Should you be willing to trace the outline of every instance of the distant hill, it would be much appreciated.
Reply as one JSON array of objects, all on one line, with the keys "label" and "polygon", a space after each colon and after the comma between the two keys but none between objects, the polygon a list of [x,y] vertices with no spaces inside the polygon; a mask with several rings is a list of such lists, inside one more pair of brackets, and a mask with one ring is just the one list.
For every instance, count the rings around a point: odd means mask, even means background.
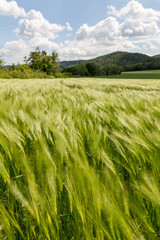
[{"label": "distant hill", "polygon": [[119,52],[113,52],[113,53],[98,57],[94,59],[90,60],[90,61],[95,63],[95,64],[99,66],[110,65],[114,65],[123,66],[140,63],[144,63],[150,60],[152,58],[149,56],[144,54],[138,53]]},{"label": "distant hill", "polygon": [[[94,63],[100,70],[103,69],[104,69],[109,66],[116,66],[123,67],[123,69],[124,71],[145,70],[160,69],[160,54],[153,56],[152,57],[145,54],[137,53],[133,53],[125,52],[117,51],[119,52],[115,52],[101,56],[97,57],[93,59],[87,60],[85,61],[83,60],[80,62],[84,62],[84,64],[89,63],[87,62]],[[65,65],[63,68],[63,69],[74,65],[78,67],[76,64],[81,61],[65,61],[67,62],[61,62],[65,64]]]},{"label": "distant hill", "polygon": [[[77,60],[69,61],[64,61],[60,62],[60,68],[62,69],[78,64],[78,62],[92,62],[101,67],[101,66],[110,65],[126,66],[127,65],[145,62],[150,60],[151,58],[150,56],[143,54],[139,53],[135,53],[123,52],[117,51],[119,52],[114,52],[110,54],[108,54],[94,58],[94,59],[87,60],[83,60],[75,61]],[[157,56],[158,58],[158,55]]]},{"label": "distant hill", "polygon": [[[117,51],[119,52],[114,52],[110,54],[108,54],[94,58],[95,59],[86,60],[82,60],[64,61],[60,62],[60,68],[62,69],[78,64],[78,62],[92,62],[99,66],[112,65],[124,66],[132,64],[141,63],[143,63],[151,60],[153,58],[149,56],[144,54],[139,53],[135,53],[123,52]],[[156,55],[155,57],[159,57],[160,59],[160,55]]]},{"label": "distant hill", "polygon": [[61,61],[60,64],[60,69],[62,69],[78,64],[79,62],[83,63],[81,62],[85,62],[85,60],[74,60],[72,61]]},{"label": "distant hill", "polygon": [[155,55],[150,58],[154,59],[152,58],[156,59],[154,58],[160,58],[160,54],[156,55]]}]

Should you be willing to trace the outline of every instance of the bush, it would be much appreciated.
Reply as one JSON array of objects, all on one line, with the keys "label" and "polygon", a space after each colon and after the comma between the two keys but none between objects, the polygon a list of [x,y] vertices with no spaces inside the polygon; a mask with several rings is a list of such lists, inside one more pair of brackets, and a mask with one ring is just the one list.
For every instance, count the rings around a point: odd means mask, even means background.
[{"label": "bush", "polygon": [[48,77],[46,73],[39,71],[34,71],[29,68],[24,70],[25,69],[20,69],[17,68],[13,69],[0,69],[0,78],[10,79],[13,78],[27,79],[34,78],[46,78]]}]

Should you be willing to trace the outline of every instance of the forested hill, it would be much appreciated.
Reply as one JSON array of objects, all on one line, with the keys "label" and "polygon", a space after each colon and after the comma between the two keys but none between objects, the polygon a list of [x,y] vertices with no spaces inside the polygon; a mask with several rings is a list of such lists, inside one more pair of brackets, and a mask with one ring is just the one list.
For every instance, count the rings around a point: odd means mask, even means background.
[{"label": "forested hill", "polygon": [[79,63],[80,62],[81,63],[86,61],[84,60],[75,60],[71,61],[61,61],[60,64],[60,68],[63,69],[67,67],[75,65]]},{"label": "forested hill", "polygon": [[[123,67],[125,71],[131,70],[160,69],[160,55],[156,55],[152,57],[145,54],[137,53],[122,52],[118,51],[119,52],[114,52],[110,54],[107,54],[102,56],[96,57],[96,58],[84,61],[84,63],[88,63],[89,62],[93,63],[98,67],[100,68],[108,66],[112,66],[114,65]],[[61,69],[75,65],[79,62],[79,63],[82,61],[66,61],[61,63],[60,62]]]},{"label": "forested hill", "polygon": [[138,53],[120,52],[113,52],[113,53],[102,56],[96,58],[91,60],[93,62],[97,65],[113,65],[124,66],[132,64],[141,63],[143,63],[148,61],[152,58],[150,56],[143,54]]},{"label": "forested hill", "polygon": [[79,62],[86,62],[90,61],[95,63],[97,65],[115,65],[124,66],[129,64],[133,64],[141,62],[145,62],[151,59],[152,58],[147,55],[138,53],[120,52],[112,52],[114,53],[104,55],[93,59],[88,60],[84,60],[62,61],[60,63],[60,67],[63,68],[64,68],[75,65],[76,64]]}]

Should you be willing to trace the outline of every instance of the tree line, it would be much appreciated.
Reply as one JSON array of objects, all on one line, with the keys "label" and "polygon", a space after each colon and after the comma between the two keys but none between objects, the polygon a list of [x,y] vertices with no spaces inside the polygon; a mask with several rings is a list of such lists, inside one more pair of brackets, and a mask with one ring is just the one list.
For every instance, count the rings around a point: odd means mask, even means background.
[{"label": "tree line", "polygon": [[100,67],[90,61],[86,62],[79,62],[78,64],[65,68],[62,70],[60,70],[59,59],[58,54],[54,51],[50,54],[43,50],[42,51],[38,48],[34,51],[30,52],[29,56],[28,57],[24,56],[24,64],[18,64],[16,65],[14,64],[8,67],[4,67],[4,62],[1,58],[0,61],[0,78],[46,78],[51,77],[49,78],[62,77],[73,77],[83,76],[81,77],[88,76],[95,76],[112,75],[119,74],[122,72],[123,68],[119,66],[114,65],[112,66],[104,66]]},{"label": "tree line", "polygon": [[108,66],[102,66],[100,67],[93,62],[92,61],[88,61],[88,62],[79,63],[76,65],[68,67],[63,70],[63,72],[67,72],[70,73],[75,76],[103,76],[114,75],[121,74],[122,70],[123,72],[123,67],[115,65],[110,65],[112,66],[106,65]]}]

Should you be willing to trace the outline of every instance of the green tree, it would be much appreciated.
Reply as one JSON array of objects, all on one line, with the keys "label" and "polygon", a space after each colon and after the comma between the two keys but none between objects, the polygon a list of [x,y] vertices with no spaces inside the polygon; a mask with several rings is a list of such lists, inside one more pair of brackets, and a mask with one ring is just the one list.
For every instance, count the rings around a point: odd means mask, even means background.
[{"label": "green tree", "polygon": [[25,61],[32,69],[37,70],[41,70],[41,63],[42,59],[40,50],[39,49],[38,47],[35,51],[31,52],[30,52],[29,56]]},{"label": "green tree", "polygon": [[0,68],[1,70],[4,66],[4,63],[6,63],[2,60],[4,59],[0,59]]},{"label": "green tree", "polygon": [[90,76],[94,76],[98,75],[98,66],[97,66],[93,63],[91,62],[89,62],[85,65],[90,75]]},{"label": "green tree", "polygon": [[63,72],[72,73],[73,76],[89,76],[89,73],[84,63],[80,63],[80,61],[78,64],[65,68]]},{"label": "green tree", "polygon": [[78,72],[80,76],[89,76],[89,73],[87,68],[86,67],[84,63],[79,62],[78,65]]},{"label": "green tree", "polygon": [[79,71],[77,66],[76,65],[74,66],[70,66],[66,68],[64,68],[63,73],[70,73],[74,76],[79,75]]},{"label": "green tree", "polygon": [[59,58],[58,53],[57,53],[54,51],[52,51],[51,55],[52,69],[53,72],[59,72]]},{"label": "green tree", "polygon": [[31,52],[30,53],[29,57],[24,59],[25,63],[33,69],[36,70],[42,71],[48,74],[49,75],[51,75],[57,72],[59,72],[59,62],[58,55],[54,50],[49,56],[46,51],[40,51],[40,50],[38,47],[35,51]]}]

